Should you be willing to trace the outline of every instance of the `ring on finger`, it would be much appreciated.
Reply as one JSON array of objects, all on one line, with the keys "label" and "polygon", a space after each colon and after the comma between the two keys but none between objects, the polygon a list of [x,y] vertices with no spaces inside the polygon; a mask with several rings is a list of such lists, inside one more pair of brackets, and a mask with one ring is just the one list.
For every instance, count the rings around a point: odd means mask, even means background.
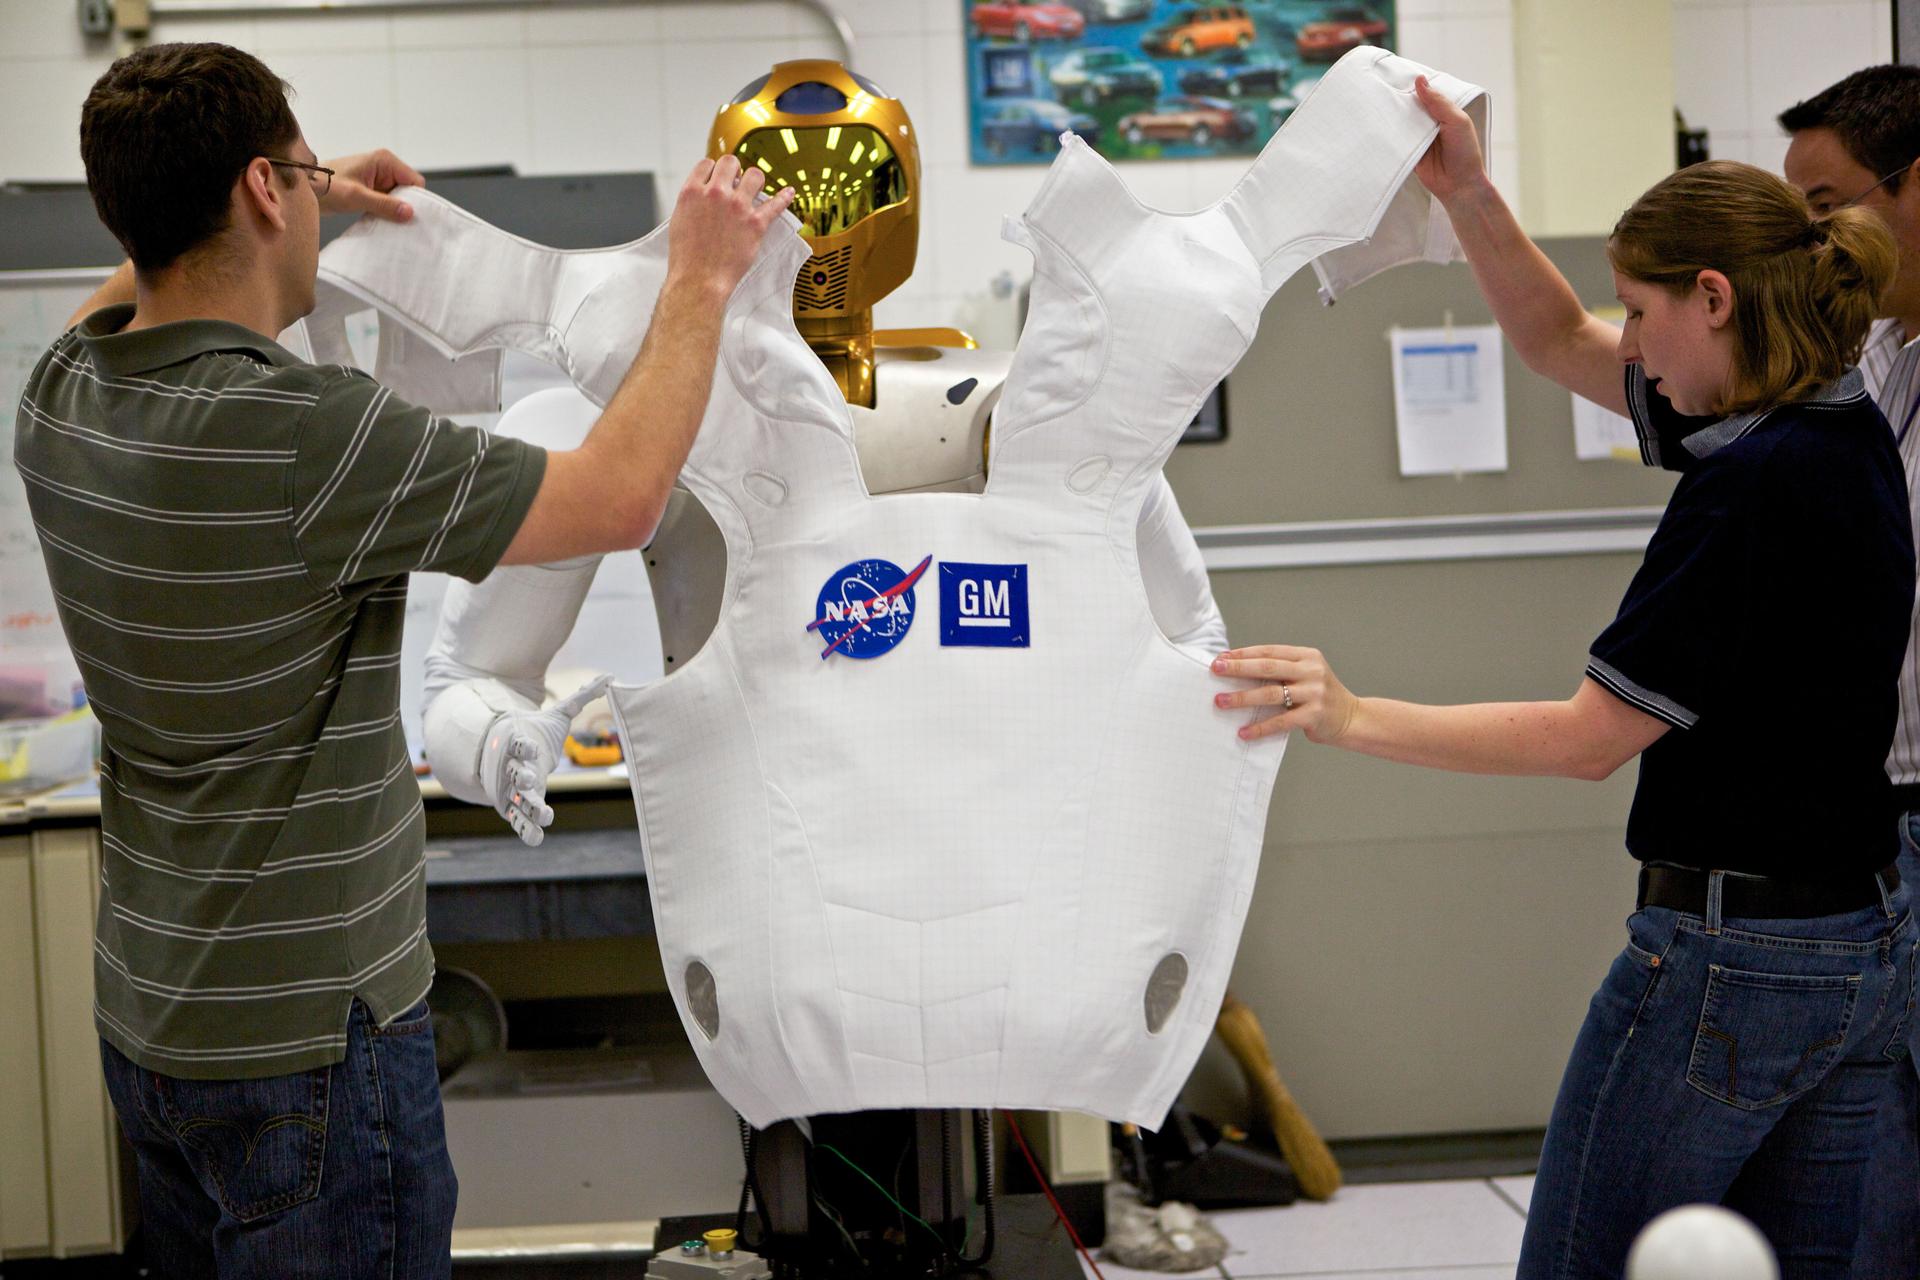
[{"label": "ring on finger", "polygon": [[1290,711],[1294,708],[1294,702],[1290,688],[1287,684],[1283,683],[1280,686],[1282,694],[1282,700],[1283,712]]}]

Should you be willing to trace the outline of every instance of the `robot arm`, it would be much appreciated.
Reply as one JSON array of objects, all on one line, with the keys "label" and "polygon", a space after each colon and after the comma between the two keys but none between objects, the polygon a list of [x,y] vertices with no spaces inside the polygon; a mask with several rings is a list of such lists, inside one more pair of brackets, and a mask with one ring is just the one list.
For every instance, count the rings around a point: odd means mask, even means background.
[{"label": "robot arm", "polygon": [[1171,487],[1162,474],[1145,498],[1137,528],[1139,567],[1153,617],[1167,637],[1177,645],[1202,647],[1209,655],[1228,648],[1225,625],[1211,591],[1207,571],[1198,545],[1182,514]]},{"label": "robot arm", "polygon": [[[476,585],[456,580],[450,584],[425,666],[423,729],[428,759],[447,792],[471,803],[491,804],[513,823],[514,791],[540,792],[557,758],[565,728],[557,736],[535,719],[545,695],[545,675],[552,658],[571,632],[600,562],[597,556],[544,565],[502,567]],[[554,449],[577,448],[599,411],[571,388],[538,392],[519,403],[502,418],[497,430]],[[535,793],[523,814],[537,830],[541,797]],[[531,844],[539,842],[520,821],[513,824]]]},{"label": "robot arm", "polygon": [[501,567],[477,585],[455,580],[448,589],[432,645],[426,658],[423,724],[429,762],[448,792],[467,802],[496,804],[480,766],[489,731],[501,716],[538,710],[545,698],[545,673],[554,655],[568,637],[597,570],[599,556],[548,565]]}]

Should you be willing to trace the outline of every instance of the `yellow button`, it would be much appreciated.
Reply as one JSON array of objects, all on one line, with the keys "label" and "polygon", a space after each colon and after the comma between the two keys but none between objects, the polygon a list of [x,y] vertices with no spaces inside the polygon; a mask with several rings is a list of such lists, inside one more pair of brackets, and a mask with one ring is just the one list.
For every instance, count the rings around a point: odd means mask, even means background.
[{"label": "yellow button", "polygon": [[704,1232],[704,1239],[710,1252],[716,1255],[730,1253],[734,1250],[738,1232],[732,1229],[716,1229]]}]

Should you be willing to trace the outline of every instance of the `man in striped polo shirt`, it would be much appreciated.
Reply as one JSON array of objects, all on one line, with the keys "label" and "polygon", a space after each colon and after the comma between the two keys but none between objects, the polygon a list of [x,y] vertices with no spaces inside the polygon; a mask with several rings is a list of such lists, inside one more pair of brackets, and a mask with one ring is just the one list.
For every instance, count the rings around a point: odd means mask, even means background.
[{"label": "man in striped polo shirt", "polygon": [[668,277],[641,355],[579,450],[552,453],[431,417],[352,369],[304,365],[270,339],[313,307],[320,213],[373,207],[404,221],[404,204],[383,192],[419,177],[386,152],[319,166],[286,102],[286,86],[254,57],[222,45],[153,45],[116,62],[93,87],[81,114],[81,147],[94,204],[131,259],[42,357],[18,406],[16,452],[65,632],[102,725],[103,888],[96,937],[97,1018],[109,1091],[138,1157],[144,1233],[154,1271],[167,1276],[445,1276],[454,1199],[424,997],[433,968],[425,933],[422,810],[398,716],[400,642],[409,572],[435,569],[478,580],[499,563],[540,563],[643,544],[657,521],[708,400],[724,305],[788,198],[759,201],[761,174],[703,160],[678,194]]},{"label": "man in striped polo shirt", "polygon": [[[1786,177],[1806,193],[1817,214],[1856,204],[1880,214],[1894,234],[1900,251],[1897,274],[1880,303],[1881,316],[1870,329],[1860,364],[1867,388],[1895,433],[1907,477],[1916,533],[1920,533],[1920,434],[1913,430],[1920,407],[1920,66],[1884,65],[1860,70],[1779,115],[1779,124],[1792,137],[1784,164]],[[1920,1171],[1910,1160],[1915,1144],[1888,1139],[1879,1146],[1888,1156],[1873,1167],[1854,1275],[1920,1277]],[[1886,766],[1897,794],[1903,838],[1899,872],[1904,880],[1920,883],[1920,685],[1920,607],[1916,608],[1915,629],[1899,679],[1899,719]],[[1920,1089],[1909,1072],[1904,1109],[1877,1117],[1887,1133],[1920,1129]],[[1920,1013],[1910,1007],[1906,1025],[1905,1055],[1920,1068]]]}]

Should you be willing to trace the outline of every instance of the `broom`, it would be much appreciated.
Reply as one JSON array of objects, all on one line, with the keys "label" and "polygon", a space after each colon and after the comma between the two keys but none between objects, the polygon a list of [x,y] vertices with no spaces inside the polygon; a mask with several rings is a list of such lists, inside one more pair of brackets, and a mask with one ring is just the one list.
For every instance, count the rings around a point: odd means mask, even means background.
[{"label": "broom", "polygon": [[1328,1200],[1343,1182],[1339,1166],[1319,1134],[1301,1110],[1280,1078],[1267,1041],[1253,1010],[1229,992],[1224,999],[1215,1029],[1241,1069],[1299,1183],[1301,1193],[1311,1200]]}]

